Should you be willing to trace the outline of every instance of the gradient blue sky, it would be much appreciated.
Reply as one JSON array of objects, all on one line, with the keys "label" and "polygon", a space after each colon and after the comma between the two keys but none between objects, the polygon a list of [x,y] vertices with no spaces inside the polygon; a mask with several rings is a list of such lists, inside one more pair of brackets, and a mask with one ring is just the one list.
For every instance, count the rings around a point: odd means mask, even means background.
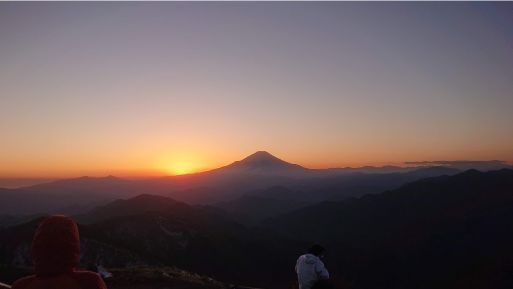
[{"label": "gradient blue sky", "polygon": [[116,174],[120,175],[178,173],[207,169],[225,164],[258,150],[267,150],[289,161],[311,167],[330,167],[442,159],[513,160],[513,3],[453,2],[346,2],[249,2],[159,2],[145,3],[123,2],[100,3],[96,2],[69,3],[1,2],[0,7],[0,177],[36,177]]}]

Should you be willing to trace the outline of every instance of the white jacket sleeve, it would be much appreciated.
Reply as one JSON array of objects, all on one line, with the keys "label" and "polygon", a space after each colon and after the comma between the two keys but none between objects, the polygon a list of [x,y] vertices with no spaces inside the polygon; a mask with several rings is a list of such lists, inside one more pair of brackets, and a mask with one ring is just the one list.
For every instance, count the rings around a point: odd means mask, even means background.
[{"label": "white jacket sleeve", "polygon": [[323,262],[320,259],[315,265],[315,270],[317,274],[319,279],[329,279],[329,273],[325,267]]}]

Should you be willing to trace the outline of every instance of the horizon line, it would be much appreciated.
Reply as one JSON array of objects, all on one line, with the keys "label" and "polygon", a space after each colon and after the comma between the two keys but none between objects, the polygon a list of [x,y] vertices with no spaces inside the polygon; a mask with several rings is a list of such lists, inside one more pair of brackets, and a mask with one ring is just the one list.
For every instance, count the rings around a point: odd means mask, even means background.
[{"label": "horizon line", "polygon": [[380,168],[389,167],[407,168],[410,167],[430,167],[437,166],[454,167],[455,165],[490,164],[513,166],[513,161],[493,159],[480,160],[476,159],[457,159],[409,161],[393,162],[377,162],[353,166],[349,165],[343,166],[334,166],[312,167],[305,166],[294,162],[289,162],[270,153],[264,150],[258,150],[253,153],[247,155],[235,161],[223,165],[210,168],[199,169],[196,171],[172,174],[157,170],[117,169],[99,169],[100,173],[93,173],[89,172],[85,173],[53,175],[28,175],[24,176],[18,175],[0,175],[0,180],[6,181],[11,180],[35,180],[52,180],[73,179],[86,177],[99,178],[103,178],[111,176],[120,178],[131,179],[141,179],[190,175],[208,172],[228,166],[236,162],[241,161],[248,157],[261,152],[266,153],[281,160],[291,164],[296,164],[306,169],[313,170],[346,169]]}]

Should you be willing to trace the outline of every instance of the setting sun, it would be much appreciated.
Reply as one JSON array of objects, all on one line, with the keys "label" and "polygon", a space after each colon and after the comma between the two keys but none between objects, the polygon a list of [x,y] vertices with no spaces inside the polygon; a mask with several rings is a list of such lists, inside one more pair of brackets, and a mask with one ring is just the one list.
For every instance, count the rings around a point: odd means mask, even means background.
[{"label": "setting sun", "polygon": [[166,173],[173,175],[181,175],[196,172],[196,167],[192,164],[188,162],[178,162],[170,165],[168,169],[167,168]]},{"label": "setting sun", "polygon": [[205,169],[205,160],[200,157],[196,154],[184,152],[178,153],[172,153],[164,156],[160,158],[159,162],[156,164],[156,168],[166,174],[173,175],[180,175],[199,172]]}]

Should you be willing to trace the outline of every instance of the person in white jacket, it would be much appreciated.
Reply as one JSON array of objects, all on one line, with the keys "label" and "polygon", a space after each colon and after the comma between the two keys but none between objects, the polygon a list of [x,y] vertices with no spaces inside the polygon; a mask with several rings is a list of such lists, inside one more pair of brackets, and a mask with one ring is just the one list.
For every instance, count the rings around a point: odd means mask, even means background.
[{"label": "person in white jacket", "polygon": [[329,280],[329,273],[321,259],[325,253],[325,249],[319,245],[314,245],[309,249],[307,253],[299,257],[296,263],[295,269],[298,277],[299,289],[312,289],[320,280]]}]

